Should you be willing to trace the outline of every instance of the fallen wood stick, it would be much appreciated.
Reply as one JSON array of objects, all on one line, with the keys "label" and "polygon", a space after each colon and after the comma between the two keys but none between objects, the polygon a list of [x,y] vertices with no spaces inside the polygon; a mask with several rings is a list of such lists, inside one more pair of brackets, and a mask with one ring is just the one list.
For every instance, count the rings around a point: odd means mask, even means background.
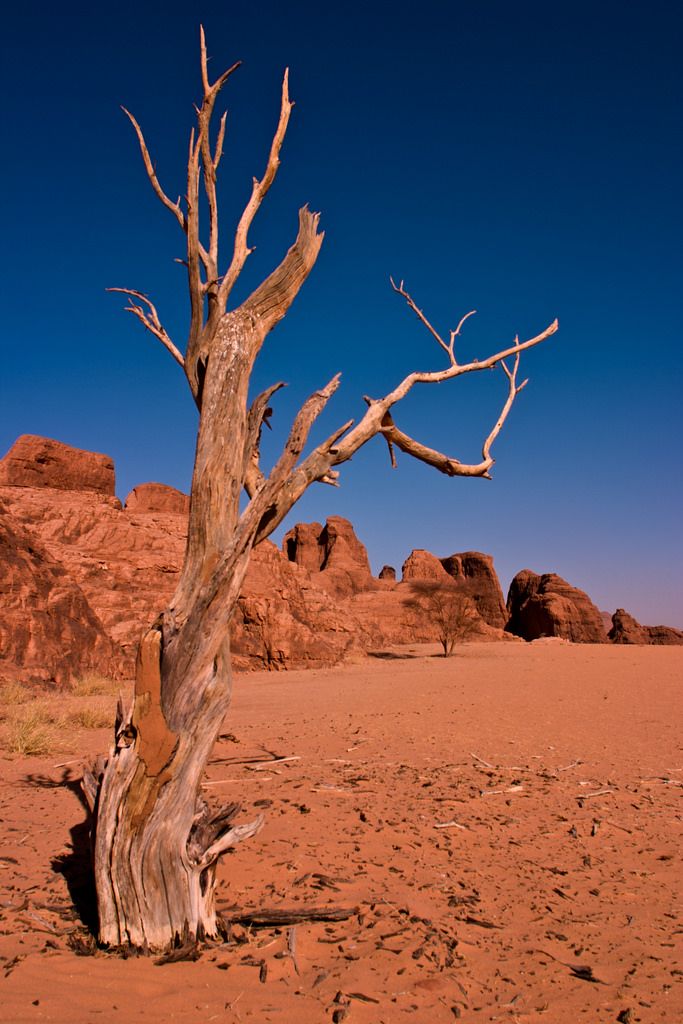
[{"label": "fallen wood stick", "polygon": [[517,766],[493,765],[472,752],[471,755],[475,760],[491,770],[530,773],[534,771],[534,770],[527,767]]},{"label": "fallen wood stick", "polygon": [[[329,785],[324,785],[317,787],[312,787],[310,791],[318,793],[338,793],[344,795],[357,795],[359,791],[346,788],[346,789]],[[368,792],[367,790],[362,792]]]},{"label": "fallen wood stick", "polygon": [[235,783],[239,782],[243,783],[245,779],[237,778],[229,778],[225,779],[204,781],[203,781],[201,786],[214,786],[229,783]]},{"label": "fallen wood stick", "polygon": [[612,821],[608,819],[605,819],[605,823],[629,834],[632,834],[632,830],[625,826],[621,825],[616,822]]},{"label": "fallen wood stick", "polygon": [[291,756],[272,759],[255,764],[245,764],[245,767],[252,771],[258,771],[271,770],[273,765],[300,760],[301,756]]},{"label": "fallen wood stick", "polygon": [[294,926],[289,929],[287,942],[288,948],[288,955],[292,961],[296,975],[301,975],[296,956],[296,926]]},{"label": "fallen wood stick", "polygon": [[217,757],[210,760],[209,764],[237,765],[260,764],[272,763],[291,759],[273,752],[268,751],[264,751],[262,755],[256,755],[248,757]]},{"label": "fallen wood stick", "polygon": [[616,791],[612,789],[606,788],[601,790],[576,795],[576,799],[580,801],[591,798],[615,793]]},{"label": "fallen wood stick", "polygon": [[468,830],[468,827],[453,820],[443,823],[435,823],[434,828],[438,829],[442,829],[455,828],[463,830]]},{"label": "fallen wood stick", "polygon": [[504,927],[486,920],[477,918],[468,914],[465,918],[461,919],[464,923],[490,930],[493,929],[501,929]]},{"label": "fallen wood stick", "polygon": [[563,772],[579,766],[583,764],[582,760],[577,760],[565,766],[556,768],[558,772]]},{"label": "fallen wood stick", "polygon": [[266,908],[258,910],[237,912],[226,919],[231,923],[259,926],[275,926],[292,925],[309,922],[324,921],[336,922],[346,920],[358,913],[358,907],[344,908],[330,906],[328,907],[289,908]]}]

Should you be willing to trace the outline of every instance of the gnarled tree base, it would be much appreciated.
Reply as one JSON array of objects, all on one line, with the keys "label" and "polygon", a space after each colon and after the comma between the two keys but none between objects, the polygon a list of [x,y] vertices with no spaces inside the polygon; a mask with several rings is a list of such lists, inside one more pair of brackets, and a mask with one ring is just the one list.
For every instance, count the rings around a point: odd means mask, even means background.
[{"label": "gnarled tree base", "polygon": [[225,662],[213,665],[211,677],[199,682],[197,707],[174,732],[166,721],[161,700],[161,623],[150,628],[141,643],[137,663],[134,702],[129,714],[117,716],[115,742],[99,782],[96,799],[94,857],[99,920],[99,942],[110,947],[128,946],[147,952],[167,950],[172,944],[217,936],[218,926],[215,909],[215,875],[217,861],[223,852],[261,830],[263,816],[248,824],[232,825],[240,805],[233,804],[212,814],[199,792],[201,779],[230,700],[230,664]]}]

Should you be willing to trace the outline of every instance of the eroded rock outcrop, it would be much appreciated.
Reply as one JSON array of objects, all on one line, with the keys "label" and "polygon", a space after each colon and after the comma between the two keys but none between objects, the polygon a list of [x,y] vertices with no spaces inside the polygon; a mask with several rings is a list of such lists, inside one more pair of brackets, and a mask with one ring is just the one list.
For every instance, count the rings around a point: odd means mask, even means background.
[{"label": "eroded rock outcrop", "polygon": [[612,617],[612,626],[608,634],[609,640],[613,643],[621,645],[637,645],[650,643],[650,639],[646,629],[637,622],[635,618],[623,609],[617,609]]},{"label": "eroded rock outcrop", "polygon": [[389,565],[384,565],[380,571],[377,579],[383,580],[387,580],[392,582],[396,582],[396,571],[394,567]]},{"label": "eroded rock outcrop", "polygon": [[464,582],[479,614],[486,623],[495,628],[504,629],[508,617],[502,590],[495,570],[492,556],[478,552],[471,551],[456,554],[440,560],[447,573],[457,581]]},{"label": "eroded rock outcrop", "polygon": [[[114,468],[107,456],[82,451],[51,440],[27,435],[19,439],[0,464],[0,672],[8,677],[61,683],[90,670],[113,676],[132,673],[139,635],[169,602],[177,584],[186,543],[189,497],[159,483],[141,484],[130,493],[124,509],[114,494]],[[468,551],[440,559],[425,550],[414,550],[403,565],[403,581],[397,582],[392,567],[384,567],[378,580],[372,577],[366,549],[347,520],[333,515],[324,523],[298,524],[285,536],[282,553],[269,541],[255,549],[231,628],[232,651],[237,668],[325,666],[378,646],[435,641],[435,626],[413,598],[421,580],[448,586],[463,584],[479,612],[477,636],[491,640],[504,638],[502,624],[526,639],[555,635],[578,643],[606,641],[601,615],[586,595],[552,573],[541,576],[526,570],[514,577],[505,611],[491,556]],[[671,628],[642,626],[620,609],[614,617],[612,640],[618,643],[682,644],[683,632]]]},{"label": "eroded rock outcrop", "polygon": [[158,483],[145,483],[136,486],[128,495],[124,505],[125,509],[131,512],[166,512],[174,514],[189,515],[190,500],[189,496],[170,486]]},{"label": "eroded rock outcrop", "polygon": [[428,580],[448,582],[448,575],[441,562],[435,555],[424,549],[414,549],[403,564],[402,571],[402,581],[407,582],[413,580]]},{"label": "eroded rock outcrop", "polygon": [[[177,584],[185,550],[189,498],[173,488],[156,483],[142,484],[133,489],[123,509],[101,474],[106,457],[84,458],[78,450],[52,442],[13,446],[3,479],[15,481],[0,487],[3,523],[23,540],[5,544],[0,555],[6,585],[0,591],[0,621],[4,622],[3,659],[23,671],[24,677],[64,680],[87,669],[131,675],[141,632],[169,602]],[[334,664],[370,642],[371,632],[302,566],[291,563],[270,543],[256,548],[231,632],[237,668]],[[345,520],[332,520],[316,531],[315,577],[328,579],[334,594],[370,572],[366,552]],[[24,568],[25,586],[16,584],[18,570],[8,551],[21,547],[39,552]],[[26,483],[39,478],[28,463],[31,451],[41,457],[47,448],[53,456],[37,487]],[[36,578],[36,593],[29,596],[28,579]],[[23,621],[15,607],[25,611]]]},{"label": "eroded rock outcrop", "polygon": [[683,645],[683,631],[668,626],[643,626],[631,615],[623,609],[617,609],[612,617],[612,627],[608,635],[612,643],[625,645],[632,644],[667,645]]},{"label": "eroded rock outcrop", "polygon": [[558,637],[578,643],[597,643],[608,642],[600,612],[584,592],[572,586],[555,573],[539,575],[529,570],[522,570],[512,581],[507,600],[508,621],[506,627],[508,631],[527,640],[534,640],[543,637]]},{"label": "eroded rock outcrop", "polygon": [[423,549],[414,549],[403,564],[402,577],[404,582],[417,581],[427,581],[447,584],[451,579],[466,587],[468,595],[474,602],[478,613],[485,623],[496,629],[504,629],[508,618],[502,591],[491,556],[473,551],[457,553],[442,559]]},{"label": "eroded rock outcrop", "polygon": [[361,620],[324,589],[316,585],[309,572],[286,558],[273,543],[266,541],[254,549],[232,627],[232,652],[236,668],[248,668],[258,664],[271,669],[282,669],[294,666],[327,666],[335,664],[355,653],[359,654],[376,638]]},{"label": "eroded rock outcrop", "polygon": [[106,455],[78,449],[54,440],[34,435],[21,435],[0,462],[0,486],[53,488],[63,490],[86,490],[110,496],[115,495],[115,471],[113,461]]},{"label": "eroded rock outcrop", "polygon": [[284,536],[283,551],[289,560],[313,573],[320,573],[319,584],[327,590],[339,596],[349,596],[374,587],[376,583],[372,574],[366,548],[358,539],[350,522],[340,516],[330,516],[323,527],[319,523],[298,524]]},{"label": "eroded rock outcrop", "polygon": [[0,678],[11,679],[18,677],[30,682],[65,684],[89,671],[95,671],[114,677],[121,675],[124,661],[82,592],[64,567],[50,557],[43,547],[10,514],[4,502],[0,501]]}]

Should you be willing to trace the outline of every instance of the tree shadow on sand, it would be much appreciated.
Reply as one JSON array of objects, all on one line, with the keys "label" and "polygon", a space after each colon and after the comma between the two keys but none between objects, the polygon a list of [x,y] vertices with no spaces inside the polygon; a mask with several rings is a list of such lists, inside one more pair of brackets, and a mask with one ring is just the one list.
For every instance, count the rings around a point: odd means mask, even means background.
[{"label": "tree shadow on sand", "polygon": [[26,784],[45,789],[66,788],[76,795],[85,812],[84,820],[70,827],[71,851],[53,857],[51,861],[52,870],[64,877],[74,907],[82,923],[94,937],[97,933],[98,923],[96,894],[92,861],[90,832],[92,819],[91,812],[81,786],[80,778],[73,778],[68,768],[63,771],[60,779],[42,775],[27,775],[25,779]]}]

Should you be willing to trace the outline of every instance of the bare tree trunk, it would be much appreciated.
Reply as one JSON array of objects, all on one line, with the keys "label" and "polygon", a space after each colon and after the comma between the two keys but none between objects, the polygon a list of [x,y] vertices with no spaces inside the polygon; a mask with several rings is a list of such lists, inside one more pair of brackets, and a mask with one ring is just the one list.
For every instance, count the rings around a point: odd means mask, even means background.
[{"label": "bare tree trunk", "polygon": [[170,607],[144,635],[139,649],[132,709],[117,726],[115,743],[103,776],[98,800],[95,845],[95,866],[101,943],[159,950],[176,941],[215,936],[217,929],[214,898],[215,866],[221,852],[260,829],[262,819],[232,828],[230,823],[236,808],[211,816],[200,794],[201,779],[231,699],[229,624],[246,572],[254,536],[237,529],[247,423],[247,386],[255,340],[238,314],[225,315],[212,342],[212,356],[204,377],[201,414],[194,468],[188,538],[183,572]]},{"label": "bare tree trunk", "polygon": [[226,822],[209,822],[209,815],[199,793],[200,780],[230,701],[230,666],[228,657],[218,659],[216,669],[189,686],[196,696],[195,706],[174,731],[165,719],[160,699],[162,666],[160,623],[150,629],[141,642],[136,673],[134,704],[128,717],[118,724],[116,739],[100,789],[95,850],[95,862],[101,942],[112,946],[129,945],[143,949],[162,949],[175,940],[216,935],[214,884],[216,858],[209,851]]}]

